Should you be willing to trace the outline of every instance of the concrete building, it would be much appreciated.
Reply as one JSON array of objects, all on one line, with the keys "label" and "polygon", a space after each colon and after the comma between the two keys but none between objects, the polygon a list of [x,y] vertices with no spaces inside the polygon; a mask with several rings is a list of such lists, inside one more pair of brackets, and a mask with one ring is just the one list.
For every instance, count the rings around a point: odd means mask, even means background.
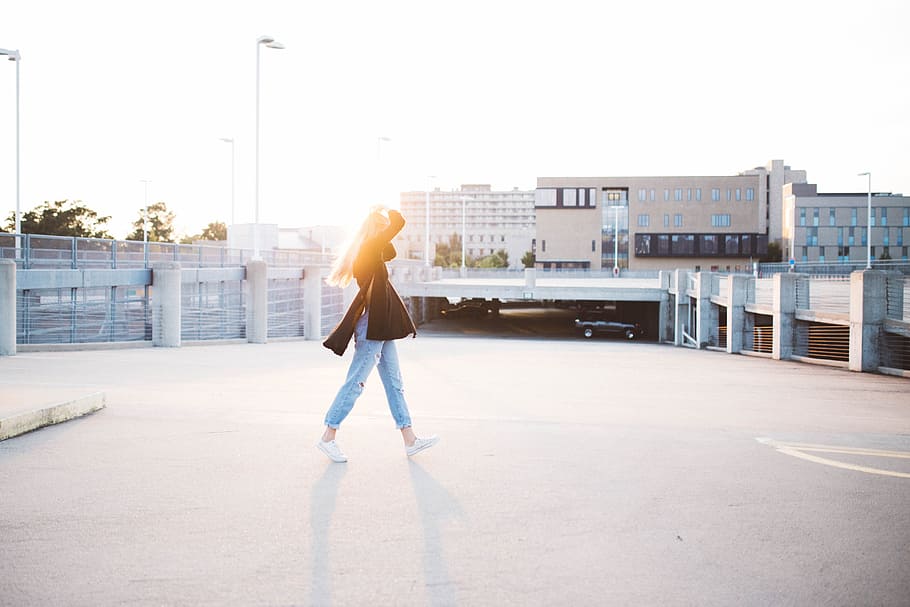
[{"label": "concrete building", "polygon": [[768,243],[780,240],[782,233],[783,184],[806,182],[805,171],[794,171],[781,160],[775,160],[766,165],[731,176],[579,177],[538,177],[535,201],[537,228],[536,252],[537,267],[546,269],[571,268],[598,270],[620,269],[643,270],[683,268],[698,270],[746,270],[767,252]]},{"label": "concrete building", "polygon": [[[400,193],[400,208],[408,223],[395,242],[400,258],[424,260],[428,257],[430,265],[434,262],[436,245],[456,240],[459,247],[464,238],[467,259],[479,259],[493,254],[500,249],[507,251],[510,268],[523,268],[521,258],[532,249],[535,236],[535,191],[516,189],[496,192],[487,184],[463,185],[457,190],[412,191]],[[429,202],[429,239],[427,239],[427,206]]]},{"label": "concrete building", "polygon": [[871,200],[872,219],[871,224],[871,241],[867,241],[869,203],[868,192],[856,193],[818,193],[816,184],[786,184],[783,188],[783,251],[786,258],[807,262],[863,262],[869,253],[867,244],[871,245],[872,260],[887,259],[907,261],[910,244],[910,197],[892,193],[872,193]]}]

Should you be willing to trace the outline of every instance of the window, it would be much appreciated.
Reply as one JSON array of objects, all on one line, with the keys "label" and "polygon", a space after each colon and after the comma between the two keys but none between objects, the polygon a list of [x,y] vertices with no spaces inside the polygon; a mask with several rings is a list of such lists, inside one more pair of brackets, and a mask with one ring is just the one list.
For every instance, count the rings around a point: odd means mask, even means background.
[{"label": "window", "polygon": [[829,226],[835,226],[836,224],[836,216],[835,209],[831,208],[833,209],[829,209]]},{"label": "window", "polygon": [[801,226],[806,226],[806,210],[805,208],[801,208],[800,210],[799,208],[799,221],[798,225]]},{"label": "window", "polygon": [[726,194],[726,199],[728,202],[732,200],[732,190],[728,188]]},{"label": "window", "polygon": [[681,214],[675,214],[674,217],[674,226],[677,227],[682,227],[683,225],[683,215]]},{"label": "window", "polygon": [[535,190],[535,207],[557,207],[557,190],[555,189],[539,189]]},{"label": "window", "polygon": [[739,243],[740,245],[740,236],[733,234],[725,235],[724,245],[724,253],[727,255],[738,255],[740,252]]},{"label": "window", "polygon": [[638,192],[638,200],[641,202],[645,202],[647,199],[647,190],[645,189],[639,189]]},{"label": "window", "polygon": [[902,225],[905,227],[910,227],[910,208],[904,208],[903,211],[903,218]]},{"label": "window", "polygon": [[668,214],[664,214],[663,219],[663,223],[664,227],[669,227],[670,223],[670,215]]},{"label": "window", "polygon": [[857,209],[852,207],[851,212],[851,226],[856,226],[857,224]]},{"label": "window", "polygon": [[742,199],[742,193],[741,188],[736,188],[735,191],[735,197],[736,201],[741,201]]},{"label": "window", "polygon": [[753,201],[754,199],[754,188],[747,188],[746,191],[746,200],[749,201]]},{"label": "window", "polygon": [[887,208],[880,208],[879,211],[881,222],[881,226],[883,226],[884,227],[888,225],[887,220]]},{"label": "window", "polygon": [[638,226],[643,227],[647,227],[649,226],[650,218],[648,214],[639,214],[638,217]]},{"label": "window", "polygon": [[688,188],[687,191],[687,201],[692,201],[692,188]]},{"label": "window", "polygon": [[674,201],[682,201],[683,199],[683,192],[682,188],[676,188],[674,191]]},{"label": "window", "polygon": [[855,228],[851,226],[848,230],[848,246],[854,246],[855,244]]},{"label": "window", "polygon": [[656,190],[652,188],[649,192],[649,197],[652,202],[656,200]]},{"label": "window", "polygon": [[592,252],[596,252],[596,240],[592,240],[591,243],[591,250]]},{"label": "window", "polygon": [[720,201],[720,189],[718,188],[712,188],[711,193],[711,197],[712,201],[716,202]]},{"label": "window", "polygon": [[819,224],[819,208],[814,208],[813,211],[813,221],[812,225],[814,226],[818,226]]},{"label": "window", "polygon": [[664,200],[665,202],[670,200],[670,190],[668,189],[664,189]]},{"label": "window", "polygon": [[717,246],[717,235],[701,235],[700,238],[699,248],[702,255],[708,255],[713,256],[718,253]]},{"label": "window", "polygon": [[544,240],[541,241],[541,246],[542,252],[546,252],[546,241]]},{"label": "window", "polygon": [[696,188],[695,191],[696,201],[701,201],[702,197],[702,192],[701,188]]},{"label": "window", "polygon": [[730,214],[713,214],[712,217],[712,227],[729,227],[731,224],[731,218]]}]

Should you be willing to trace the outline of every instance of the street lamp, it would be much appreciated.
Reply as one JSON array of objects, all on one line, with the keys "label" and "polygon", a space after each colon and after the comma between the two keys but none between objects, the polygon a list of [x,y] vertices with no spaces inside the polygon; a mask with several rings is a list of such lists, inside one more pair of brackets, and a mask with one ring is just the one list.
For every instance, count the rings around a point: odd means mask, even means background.
[{"label": "street lamp", "polygon": [[256,50],[256,72],[255,119],[255,207],[254,230],[254,250],[253,257],[259,259],[259,167],[260,161],[259,154],[260,140],[259,136],[260,124],[260,47],[264,45],[269,48],[276,49],[284,49],[285,47],[270,36],[261,36],[257,39]]},{"label": "street lamp", "polygon": [[432,182],[436,177],[432,175],[428,177],[425,206],[425,266],[429,267],[431,265],[430,258],[430,193]]},{"label": "street lamp", "polygon": [[618,255],[618,219],[620,210],[625,207],[621,205],[611,205],[610,208],[614,210],[614,254],[613,258],[614,262],[613,271],[614,276],[619,276]]},{"label": "street lamp", "polygon": [[871,198],[871,172],[863,172],[858,174],[858,176],[867,176],[868,180],[867,197],[867,263],[866,269],[871,269],[871,234],[872,221]]},{"label": "street lamp", "polygon": [[462,236],[461,259],[461,263],[462,275],[464,275],[466,268],[466,264],[465,260],[466,256],[466,207],[468,196],[462,196],[462,205],[463,209],[462,218]]},{"label": "street lamp", "polygon": [[231,147],[231,225],[235,225],[235,153],[234,138],[220,138],[221,142],[229,143]]},{"label": "street lamp", "polygon": [[15,234],[21,234],[20,190],[20,112],[19,71],[19,65],[21,61],[21,56],[19,50],[14,50],[0,49],[0,56],[7,56],[8,60],[16,62],[16,201],[15,224]]},{"label": "street lamp", "polygon": [[147,246],[148,240],[149,209],[148,206],[148,185],[151,180],[145,179],[141,179],[140,182],[144,184],[144,202],[143,225],[143,241]]}]

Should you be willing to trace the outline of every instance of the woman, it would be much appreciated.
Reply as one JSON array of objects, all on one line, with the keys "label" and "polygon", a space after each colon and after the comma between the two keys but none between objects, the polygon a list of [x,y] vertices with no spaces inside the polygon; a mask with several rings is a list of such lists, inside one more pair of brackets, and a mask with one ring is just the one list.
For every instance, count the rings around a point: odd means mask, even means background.
[{"label": "woman", "polygon": [[316,447],[335,462],[346,462],[347,458],[335,440],[337,430],[363,391],[366,380],[375,365],[378,369],[392,415],[404,441],[407,455],[411,456],[437,443],[439,439],[436,435],[425,438],[417,437],[412,429],[410,416],[404,396],[401,374],[394,340],[416,334],[416,328],[402,301],[390,283],[385,263],[397,256],[391,241],[404,226],[405,221],[399,212],[376,206],[371,212],[342,255],[335,262],[327,280],[330,285],[345,287],[355,278],[360,289],[344,318],[323,344],[339,355],[343,354],[353,334],[355,342],[355,352],[347,377],[327,413],[325,420],[326,429]]}]

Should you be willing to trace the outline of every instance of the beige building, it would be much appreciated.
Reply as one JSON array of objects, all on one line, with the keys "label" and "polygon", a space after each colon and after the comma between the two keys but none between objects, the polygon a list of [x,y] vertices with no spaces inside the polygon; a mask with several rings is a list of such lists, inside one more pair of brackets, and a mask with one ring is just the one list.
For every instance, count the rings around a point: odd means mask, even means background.
[{"label": "beige building", "polygon": [[910,242],[910,197],[892,193],[871,193],[871,241],[866,241],[869,235],[869,193],[818,193],[816,184],[798,184],[788,184],[783,187],[783,251],[786,258],[804,262],[863,262],[871,252],[871,260],[887,259],[907,261]]},{"label": "beige building", "polygon": [[[518,190],[494,191],[489,184],[475,185],[462,185],[459,189],[446,191],[438,188],[430,192],[420,191],[404,192],[400,194],[400,206],[407,223],[394,243],[401,258],[419,260],[429,259],[430,264],[434,263],[436,245],[456,240],[459,246],[464,238],[466,258],[479,259],[491,255],[500,250],[506,250],[510,268],[522,268],[522,256],[532,250],[535,226],[534,210],[536,193],[532,190]],[[427,207],[429,203],[429,238],[427,238]]]},{"label": "beige building", "polygon": [[536,257],[537,267],[547,269],[565,268],[646,270],[680,268],[711,270],[746,270],[767,251],[769,241],[780,240],[782,233],[783,184],[792,182],[805,183],[805,171],[794,171],[776,159],[767,165],[729,176],[587,177],[538,177],[535,204],[537,223]]}]

